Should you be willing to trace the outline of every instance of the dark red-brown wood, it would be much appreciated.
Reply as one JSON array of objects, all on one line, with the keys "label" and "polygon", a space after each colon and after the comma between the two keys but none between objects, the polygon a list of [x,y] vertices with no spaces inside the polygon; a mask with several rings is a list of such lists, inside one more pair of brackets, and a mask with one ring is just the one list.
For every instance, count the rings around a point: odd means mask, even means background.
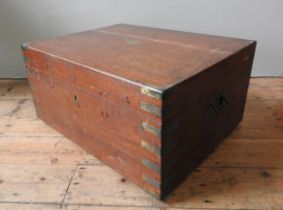
[{"label": "dark red-brown wood", "polygon": [[43,120],[136,184],[153,195],[162,199],[176,188],[186,177],[237,125],[242,119],[256,42],[244,40],[136,26],[121,24],[23,45],[22,49],[29,75],[38,116]]}]

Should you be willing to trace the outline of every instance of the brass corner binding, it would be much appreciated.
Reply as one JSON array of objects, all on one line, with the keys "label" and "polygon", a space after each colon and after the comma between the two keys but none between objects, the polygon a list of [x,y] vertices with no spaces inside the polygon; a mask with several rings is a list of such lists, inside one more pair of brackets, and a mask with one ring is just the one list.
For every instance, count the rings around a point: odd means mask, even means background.
[{"label": "brass corner binding", "polygon": [[[160,181],[158,181],[155,179],[147,175],[143,172],[142,177],[143,181],[147,184],[145,185],[144,186],[144,190],[151,194],[157,198],[161,197],[160,196],[160,193],[157,193],[156,190],[159,192],[160,192],[160,185],[161,187]],[[158,157],[160,159],[161,159],[160,155],[161,149],[157,146],[151,144],[143,140],[141,140],[141,148],[147,152],[151,153]],[[160,175],[161,171],[161,166],[143,157],[142,160],[142,165],[147,168],[151,170]]]},{"label": "brass corner binding", "polygon": [[27,50],[28,46],[28,43],[25,43],[21,45],[21,47],[22,51],[23,51]]},{"label": "brass corner binding", "polygon": [[158,165],[149,160],[148,160],[144,158],[142,160],[143,165],[152,170],[158,173],[159,175],[160,173],[161,172],[160,165]]},{"label": "brass corner binding", "polygon": [[146,87],[142,87],[140,91],[141,93],[150,97],[152,97],[159,100],[162,98],[162,94],[161,93],[154,90],[150,89]]},{"label": "brass corner binding", "polygon": [[144,181],[152,186],[157,189],[160,189],[161,184],[160,183],[160,182],[154,179],[153,179],[150,177],[144,174],[143,175],[143,179]]},{"label": "brass corner binding", "polygon": [[25,52],[28,48],[27,44],[28,45],[27,43],[23,44],[22,43],[21,48],[23,56],[24,63],[27,63],[28,62],[28,58],[25,54],[24,56],[24,50]]},{"label": "brass corner binding", "polygon": [[[150,194],[157,198],[160,198],[160,191],[161,185],[160,181],[158,181],[143,173],[142,178],[145,184],[142,188]],[[161,158],[161,148],[148,142],[147,141],[142,139],[141,142],[141,148],[145,151],[153,154],[159,158],[160,160]],[[162,113],[162,112],[161,108],[155,105],[143,102],[141,102],[140,107],[140,109],[147,112],[159,117],[161,117]],[[149,124],[148,122],[142,122],[141,127],[144,131],[149,133],[155,136],[160,138],[161,134],[161,129]],[[159,174],[161,173],[161,166],[143,157],[142,160],[142,164],[147,168]],[[143,94],[147,96],[152,97],[158,100],[161,100],[162,94],[159,92],[155,90],[145,87],[144,87],[139,91]]]},{"label": "brass corner binding", "polygon": [[[161,108],[155,105],[146,103],[141,101],[140,108],[145,111],[153,114],[161,118],[162,112]],[[160,137],[161,129],[148,124],[147,122],[143,122],[141,126],[142,127],[144,131],[148,132],[156,136]],[[161,93],[145,87],[144,87],[142,88],[141,89],[141,93],[151,97],[153,97],[160,100],[161,98]]]},{"label": "brass corner binding", "polygon": [[143,149],[148,151],[154,154],[158,157],[160,157],[161,153],[161,149],[157,146],[151,144],[143,140],[141,142],[141,146]]},{"label": "brass corner binding", "polygon": [[145,111],[153,114],[159,117],[161,117],[161,108],[157,106],[143,102],[141,102],[140,108]]},{"label": "brass corner binding", "polygon": [[142,122],[142,125],[141,126],[143,130],[152,134],[158,137],[162,136],[161,135],[161,129],[159,128],[153,127],[155,126],[150,125],[146,122]]},{"label": "brass corner binding", "polygon": [[160,199],[160,195],[156,192],[152,190],[145,186],[143,186],[143,190],[155,197],[155,198]]},{"label": "brass corner binding", "polygon": [[150,194],[159,199],[160,197],[161,184],[160,181],[158,181],[152,178],[145,174],[143,174],[142,177],[143,181],[147,184],[143,185],[143,189]]}]

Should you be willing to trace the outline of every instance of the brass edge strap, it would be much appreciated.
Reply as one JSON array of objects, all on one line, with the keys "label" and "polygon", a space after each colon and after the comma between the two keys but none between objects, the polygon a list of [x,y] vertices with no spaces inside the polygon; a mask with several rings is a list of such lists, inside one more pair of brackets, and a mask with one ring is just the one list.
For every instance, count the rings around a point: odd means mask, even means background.
[{"label": "brass edge strap", "polygon": [[141,102],[140,108],[145,111],[153,114],[157,116],[161,117],[161,111],[160,107],[158,107],[154,105],[143,102]]},{"label": "brass edge strap", "polygon": [[152,162],[151,161],[144,158],[142,160],[143,166],[144,164],[147,168],[151,169],[160,174],[161,170],[160,169],[160,165],[158,165]]},{"label": "brass edge strap", "polygon": [[21,45],[21,49],[24,51],[27,50],[28,46],[27,48],[28,43],[25,43]]},{"label": "brass edge strap", "polygon": [[161,99],[161,93],[158,92],[145,87],[142,87],[140,91],[142,94],[155,98],[159,100]]},{"label": "brass edge strap", "polygon": [[143,190],[150,194],[156,198],[159,199],[160,197],[160,195],[156,192],[154,192],[154,191],[150,189],[145,186],[143,186]]},{"label": "brass edge strap", "polygon": [[146,181],[146,182],[154,187],[159,190],[161,185],[159,181],[155,180],[148,176],[144,174],[143,175],[143,180]]},{"label": "brass edge strap", "polygon": [[157,128],[148,124],[147,122],[143,122],[142,124],[142,128],[146,131],[156,136],[160,137],[161,135],[161,129],[159,128]]},{"label": "brass edge strap", "polygon": [[141,147],[146,150],[155,154],[156,156],[160,157],[161,153],[161,149],[158,147],[147,142],[143,140],[141,140]]},{"label": "brass edge strap", "polygon": [[[22,43],[21,48],[22,52],[26,51],[28,47],[27,48],[27,43],[23,44]],[[25,64],[26,63],[28,62],[28,57],[23,54],[23,58]]]}]

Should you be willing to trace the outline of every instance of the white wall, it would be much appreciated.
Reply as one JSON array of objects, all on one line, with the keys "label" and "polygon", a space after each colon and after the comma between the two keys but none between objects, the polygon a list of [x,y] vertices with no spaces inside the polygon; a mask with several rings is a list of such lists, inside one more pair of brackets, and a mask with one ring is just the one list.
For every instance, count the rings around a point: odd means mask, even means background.
[{"label": "white wall", "polygon": [[150,26],[195,32],[229,36],[257,40],[258,44],[253,71],[253,76],[283,76],[283,0],[277,0],[176,0],[71,0],[0,0],[0,77],[5,78],[17,78],[26,76],[20,52],[20,43],[81,31],[117,23],[126,23]]}]

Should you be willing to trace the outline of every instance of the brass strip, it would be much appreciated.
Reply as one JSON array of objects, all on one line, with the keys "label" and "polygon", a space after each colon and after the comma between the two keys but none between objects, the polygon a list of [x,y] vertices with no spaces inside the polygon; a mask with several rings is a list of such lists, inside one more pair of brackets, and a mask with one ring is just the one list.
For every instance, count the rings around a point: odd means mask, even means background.
[{"label": "brass strip", "polygon": [[141,140],[141,147],[144,149],[153,153],[159,157],[160,157],[161,153],[160,148],[147,142],[143,140]]},{"label": "brass strip", "polygon": [[[23,52],[27,50],[27,43],[25,43],[21,45],[21,48]],[[23,57],[23,59],[26,64],[28,61],[28,56],[27,58],[24,54]]]},{"label": "brass strip", "polygon": [[144,158],[142,160],[143,165],[144,165],[148,168],[153,170],[158,173],[160,173],[161,172],[160,167],[160,166]]},{"label": "brass strip", "polygon": [[143,180],[145,181],[157,189],[160,189],[160,182],[157,181],[144,174],[143,175]]},{"label": "brass strip", "polygon": [[159,100],[161,99],[161,93],[158,92],[145,87],[142,87],[141,89],[141,93],[148,96],[155,98]]},{"label": "brass strip", "polygon": [[146,102],[141,102],[140,108],[143,110],[153,114],[157,116],[161,117],[161,109],[158,107],[154,105],[145,103]]},{"label": "brass strip", "polygon": [[152,191],[154,190],[149,189],[145,186],[143,186],[143,190],[150,194],[156,198],[159,199],[160,197],[160,195],[156,192]]},{"label": "brass strip", "polygon": [[148,124],[147,122],[143,122],[142,124],[142,128],[146,131],[150,133],[159,137],[161,136],[161,129],[159,128],[154,127]]},{"label": "brass strip", "polygon": [[24,51],[27,50],[28,46],[27,48],[27,43],[25,43],[21,45],[21,49]]}]

